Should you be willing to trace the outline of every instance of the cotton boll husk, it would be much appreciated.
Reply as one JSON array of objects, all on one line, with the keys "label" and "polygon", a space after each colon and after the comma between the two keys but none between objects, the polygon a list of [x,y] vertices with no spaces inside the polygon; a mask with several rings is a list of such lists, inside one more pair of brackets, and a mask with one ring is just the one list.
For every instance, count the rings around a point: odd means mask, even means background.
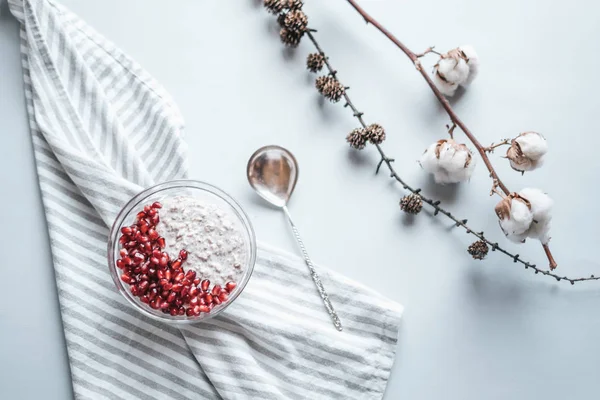
[{"label": "cotton boll husk", "polygon": [[480,61],[478,56],[473,46],[469,45],[463,45],[458,48],[463,52],[467,59],[467,64],[469,68],[469,72],[467,80],[462,85],[469,85],[475,79],[479,72]]},{"label": "cotton boll husk", "polygon": [[433,80],[436,86],[444,96],[452,97],[455,93],[458,87],[458,84],[452,84],[443,80],[438,74],[438,73],[434,72],[433,76]]},{"label": "cotton boll husk", "polygon": [[436,183],[444,184],[451,183],[456,183],[468,180],[471,176],[476,164],[476,160],[472,157],[471,153],[465,145],[461,144],[457,144],[453,139],[448,140],[441,140],[429,146],[420,159],[420,164],[426,172],[433,174]]},{"label": "cotton boll husk", "polygon": [[520,135],[514,139],[519,145],[522,153],[526,157],[532,160],[539,160],[547,153],[548,149],[548,145],[546,140],[543,136],[538,133],[534,132],[527,132]]},{"label": "cotton boll husk", "polygon": [[531,188],[525,188],[518,194],[529,201],[531,205],[531,210],[533,217],[533,221],[527,233],[527,236],[538,239],[545,245],[550,239],[549,234],[552,216],[551,214],[553,205],[553,200],[546,194],[539,189]]}]

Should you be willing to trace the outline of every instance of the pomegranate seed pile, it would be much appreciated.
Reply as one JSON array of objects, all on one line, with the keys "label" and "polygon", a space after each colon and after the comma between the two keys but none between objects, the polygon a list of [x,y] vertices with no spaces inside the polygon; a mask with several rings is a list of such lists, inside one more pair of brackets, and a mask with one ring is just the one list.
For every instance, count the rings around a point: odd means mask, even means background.
[{"label": "pomegranate seed pile", "polygon": [[156,227],[160,220],[159,215],[159,209],[163,207],[158,201],[150,205],[146,205],[143,210],[137,214],[137,220],[133,225],[122,227],[119,242],[121,246],[120,257],[116,262],[116,266],[123,271],[120,279],[130,286],[131,293],[153,309],[160,310],[166,314],[192,317],[198,316],[202,313],[210,313],[213,307],[227,301],[229,296],[236,286],[236,282],[229,282],[223,287],[216,285],[212,286],[209,280],[196,276],[196,272],[191,270],[185,271],[183,267],[189,253],[183,248],[179,253],[179,257],[174,260],[164,251],[166,240],[157,233]]}]

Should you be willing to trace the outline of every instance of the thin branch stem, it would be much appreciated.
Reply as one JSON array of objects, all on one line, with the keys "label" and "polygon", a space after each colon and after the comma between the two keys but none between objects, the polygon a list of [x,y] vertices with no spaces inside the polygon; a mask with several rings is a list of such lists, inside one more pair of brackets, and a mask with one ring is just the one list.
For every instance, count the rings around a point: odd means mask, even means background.
[{"label": "thin branch stem", "polygon": [[[457,115],[444,95],[439,90],[431,78],[421,65],[419,57],[398,39],[388,30],[366,12],[363,8],[359,6],[355,0],[346,0],[362,17],[367,23],[372,25],[382,33],[400,49],[413,63],[418,71],[423,77],[438,100],[450,118],[465,134],[476,148],[488,170],[492,179],[497,181],[498,186],[506,195],[510,194],[510,190],[501,180],[492,165],[490,160],[487,155],[485,149],[473,134]],[[557,265],[547,244],[543,246],[550,263],[550,268],[556,268]]]},{"label": "thin branch stem", "polygon": [[500,142],[496,144],[493,143],[489,146],[484,148],[484,151],[488,153],[492,153],[497,148],[506,145],[510,145],[511,141],[511,139],[505,139]]}]

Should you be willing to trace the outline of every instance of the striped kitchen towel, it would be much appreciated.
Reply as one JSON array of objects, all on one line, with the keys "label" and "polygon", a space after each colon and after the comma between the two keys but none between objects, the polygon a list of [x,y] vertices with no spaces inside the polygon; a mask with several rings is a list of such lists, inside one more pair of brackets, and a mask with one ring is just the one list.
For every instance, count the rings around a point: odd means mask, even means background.
[{"label": "striped kitchen towel", "polygon": [[186,146],[182,138],[183,121],[175,104],[161,87],[132,60],[62,6],[50,0],[9,0],[11,13],[20,21],[25,91],[35,157],[49,233],[74,390],[76,398],[143,399],[381,399],[393,364],[402,307],[378,294],[335,273],[322,269],[322,277],[346,329],[341,333],[334,329],[301,259],[261,245],[253,277],[243,294],[225,313],[202,324],[179,328],[152,321],[131,308],[117,291],[108,272],[106,251],[108,230],[120,208],[141,189],[162,181],[187,178]]}]

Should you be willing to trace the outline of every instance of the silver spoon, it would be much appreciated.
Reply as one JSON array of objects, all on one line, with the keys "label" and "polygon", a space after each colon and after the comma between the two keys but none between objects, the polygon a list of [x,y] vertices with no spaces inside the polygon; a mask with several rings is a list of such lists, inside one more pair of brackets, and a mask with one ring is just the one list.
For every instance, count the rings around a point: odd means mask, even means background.
[{"label": "silver spoon", "polygon": [[317,273],[286,205],[292,194],[298,178],[298,165],[294,156],[287,150],[279,146],[272,145],[260,148],[250,157],[247,167],[247,177],[250,184],[258,194],[271,204],[283,210],[289,221],[313,280],[336,329],[342,331],[342,324]]}]

